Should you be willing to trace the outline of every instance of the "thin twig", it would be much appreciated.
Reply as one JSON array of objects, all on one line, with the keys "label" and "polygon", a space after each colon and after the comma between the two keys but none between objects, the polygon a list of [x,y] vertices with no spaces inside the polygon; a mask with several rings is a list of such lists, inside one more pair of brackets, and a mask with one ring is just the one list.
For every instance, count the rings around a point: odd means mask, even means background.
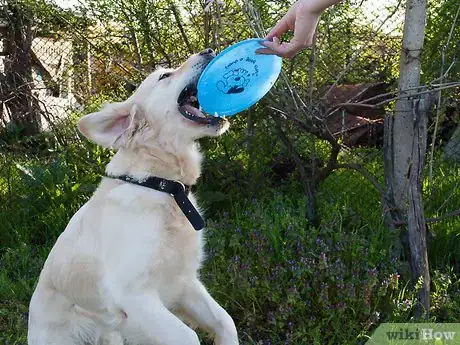
[{"label": "thin twig", "polygon": [[450,65],[444,73],[439,77],[431,81],[429,85],[432,86],[436,86],[435,82],[440,81],[441,81],[442,84],[442,80],[446,78],[450,71],[453,66],[457,63],[456,59],[454,59]]},{"label": "thin twig", "polygon": [[[403,99],[408,99],[415,98],[418,96],[429,93],[434,93],[434,92],[454,87],[460,87],[460,82],[456,82],[454,83],[450,83],[440,87],[436,88],[432,88],[427,90],[409,94],[405,95],[401,95],[379,102],[375,104],[352,103],[342,103],[332,106],[326,113],[325,118],[329,117],[339,108],[347,106],[361,107],[366,108],[374,109],[379,108],[386,104],[396,100]],[[407,91],[406,90],[402,90],[400,94]],[[416,87],[419,88],[425,88],[423,87]],[[394,92],[397,93],[399,92]]]},{"label": "thin twig", "polygon": [[[441,103],[442,97],[442,90],[440,90],[439,93],[437,102],[435,122],[434,130],[432,138],[430,154],[429,171],[428,177],[429,185],[431,188],[432,186],[432,175],[433,169],[434,153],[439,123]],[[444,72],[443,74],[445,55],[445,45],[442,49],[441,56],[441,77],[440,82],[442,85],[443,79],[442,79]]]},{"label": "thin twig", "polygon": [[[85,35],[81,33],[77,30],[73,31],[77,34],[84,40],[94,49],[100,53],[107,55],[107,54],[92,43]],[[117,61],[115,59],[114,63],[130,76],[133,76],[131,72],[121,64]],[[133,66],[130,66],[134,69],[143,77],[145,77],[144,73]],[[69,25],[71,25],[65,18],[61,18]],[[132,85],[136,85],[136,83],[135,82],[129,81]]]},{"label": "thin twig", "polygon": [[[314,83],[315,79],[314,76],[316,61],[316,54],[317,32],[317,28],[313,36],[311,49],[309,58],[310,60],[308,72],[309,76],[309,95],[308,110],[310,117],[313,113],[313,99]],[[316,141],[314,135],[312,139],[311,150],[311,175],[312,181],[316,174]]]},{"label": "thin twig", "polygon": [[447,48],[450,44],[450,43],[455,26],[456,28],[456,23],[459,16],[460,10],[460,4],[457,9],[457,11],[451,27],[449,34],[448,39],[445,46]]},{"label": "thin twig", "polygon": [[[426,223],[434,223],[439,222],[446,219],[451,218],[458,216],[460,216],[460,209],[458,209],[456,210],[438,217],[428,218],[426,218]],[[396,226],[400,226],[407,225],[407,221],[396,221],[392,223]]]},{"label": "thin twig", "polygon": [[175,18],[175,19],[183,40],[190,54],[192,54],[193,50],[189,41],[186,33],[182,24],[182,20],[180,15],[174,2],[170,1],[171,10]]},{"label": "thin twig", "polygon": [[460,86],[460,82],[457,83],[448,85],[447,85],[443,87],[436,88],[423,91],[413,94],[412,94],[401,96],[396,97],[386,100],[379,102],[374,106],[379,107],[390,102],[401,99],[406,99],[406,98],[410,99],[425,94],[432,93],[437,91]]},{"label": "thin twig", "polygon": [[393,17],[398,10],[403,0],[399,0],[393,12],[388,15],[382,22],[378,28],[374,31],[371,34],[367,41],[363,44],[361,48],[355,51],[349,61],[345,67],[340,73],[332,85],[329,89],[322,97],[324,100],[332,90],[349,70],[353,64],[363,51],[368,48],[368,45],[380,31],[383,26],[389,19]]},{"label": "thin twig", "polygon": [[445,197],[443,202],[437,209],[437,213],[439,213],[448,203],[454,195],[455,191],[457,191],[460,184],[460,181],[458,180],[457,179],[455,186],[451,189],[451,193],[446,197]]},{"label": "thin twig", "polygon": [[298,168],[307,198],[307,219],[316,225],[318,219],[317,216],[315,202],[314,192],[313,188],[314,184],[309,178],[306,170],[302,160],[300,156],[283,130],[280,123],[278,118],[276,116],[272,116],[273,120],[274,120],[278,135],[285,146],[287,150],[291,155],[295,162]]},{"label": "thin twig", "polygon": [[[432,139],[430,154],[429,171],[429,186],[432,187],[432,176],[434,157],[434,153],[436,141],[438,130],[440,116],[440,112],[442,101],[442,90],[440,90],[438,96],[436,112],[435,125],[433,134]],[[442,47],[441,56],[441,69],[440,83],[442,84],[444,76],[446,74],[446,76],[448,72],[455,62],[455,58],[449,67],[446,73],[444,73],[445,53],[445,49],[449,46],[452,35],[460,10],[460,5],[457,10],[456,15],[453,21],[446,44]]]},{"label": "thin twig", "polygon": [[382,184],[378,182],[376,178],[371,174],[362,166],[358,164],[337,164],[333,167],[336,169],[347,169],[354,170],[358,172],[366,178],[377,190],[382,196],[384,192],[384,190]]}]

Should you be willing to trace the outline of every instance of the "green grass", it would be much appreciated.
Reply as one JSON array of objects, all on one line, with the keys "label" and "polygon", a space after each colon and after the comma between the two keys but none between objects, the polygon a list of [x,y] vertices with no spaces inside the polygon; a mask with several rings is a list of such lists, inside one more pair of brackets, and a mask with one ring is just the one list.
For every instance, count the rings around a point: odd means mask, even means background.
[{"label": "green grass", "polygon": [[[252,186],[244,176],[245,165],[222,159],[216,150],[206,167],[210,173],[202,178],[201,194],[207,209],[207,259],[202,270],[202,278],[212,294],[236,320],[242,344],[362,344],[381,321],[409,321],[417,290],[410,281],[408,263],[396,254],[395,246],[399,243],[399,232],[386,229],[382,222],[380,198],[370,183],[359,174],[345,170],[338,170],[323,183],[318,192],[318,206],[323,222],[319,228],[312,227],[305,218],[305,199],[293,175],[291,180],[275,185],[267,178],[264,183]],[[28,304],[42,265],[50,249],[74,212],[91,196],[110,153],[88,144],[68,145],[66,150],[39,157],[3,154],[0,175],[0,345],[25,345]],[[429,243],[432,284],[431,320],[451,322],[460,319],[460,283],[459,279],[460,245],[459,218],[453,218],[432,225]],[[430,216],[438,216],[460,204],[459,192],[456,188],[460,172],[448,164],[437,164],[432,185],[437,187],[427,195],[427,210]],[[368,155],[362,162],[369,171],[378,175],[381,168],[378,155]],[[225,178],[220,189],[219,185],[205,182]]]}]

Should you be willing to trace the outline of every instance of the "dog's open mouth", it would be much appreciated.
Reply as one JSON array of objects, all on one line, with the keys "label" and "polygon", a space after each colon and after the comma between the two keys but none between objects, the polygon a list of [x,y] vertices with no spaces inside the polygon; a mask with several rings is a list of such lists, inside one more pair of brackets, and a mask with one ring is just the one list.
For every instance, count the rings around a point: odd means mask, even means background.
[{"label": "dog's open mouth", "polygon": [[186,118],[197,123],[207,125],[216,125],[225,120],[221,117],[208,115],[202,112],[197,96],[197,87],[196,82],[187,85],[182,91],[179,96],[178,101],[178,108],[181,114]]}]

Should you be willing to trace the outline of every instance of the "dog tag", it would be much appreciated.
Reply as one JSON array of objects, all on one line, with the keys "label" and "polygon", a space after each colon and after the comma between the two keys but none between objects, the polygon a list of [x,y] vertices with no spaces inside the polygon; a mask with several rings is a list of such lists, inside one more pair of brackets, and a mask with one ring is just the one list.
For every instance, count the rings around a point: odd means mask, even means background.
[{"label": "dog tag", "polygon": [[233,45],[227,48],[214,58],[208,65],[203,72],[198,82],[198,100],[204,112],[212,115],[223,116],[229,116],[234,115],[248,108],[265,96],[275,83],[281,71],[282,63],[282,59],[275,55],[260,55],[256,54],[256,50],[263,47],[260,43],[262,39],[249,39]]}]

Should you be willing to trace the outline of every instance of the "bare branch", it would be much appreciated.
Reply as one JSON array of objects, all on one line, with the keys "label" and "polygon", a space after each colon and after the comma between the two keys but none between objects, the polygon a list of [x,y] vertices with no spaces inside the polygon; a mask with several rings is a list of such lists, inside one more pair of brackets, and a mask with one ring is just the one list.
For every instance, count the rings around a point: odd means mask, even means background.
[{"label": "bare branch", "polygon": [[381,183],[379,183],[377,179],[365,169],[362,165],[356,164],[337,164],[333,167],[336,169],[349,169],[354,170],[358,172],[366,178],[377,190],[382,196],[384,192],[384,188]]},{"label": "bare branch", "polygon": [[396,91],[385,94],[385,95],[394,94],[401,94],[413,89],[428,88],[428,90],[422,91],[416,93],[412,93],[407,95],[402,95],[395,97],[379,102],[375,104],[364,104],[370,100],[379,98],[378,96],[362,101],[358,103],[342,103],[332,106],[327,112],[326,110],[325,118],[328,118],[336,112],[338,108],[346,107],[347,106],[360,107],[374,109],[379,108],[388,103],[401,99],[414,99],[418,96],[443,90],[460,86],[460,82],[454,82],[452,83],[448,83],[438,87],[434,88],[430,88],[428,86],[424,86],[413,88],[409,88],[400,92]]},{"label": "bare branch", "polygon": [[298,167],[304,189],[307,196],[307,217],[313,224],[317,224],[318,218],[316,211],[314,192],[314,183],[309,179],[303,162],[301,158],[290,141],[285,133],[282,128],[278,118],[276,116],[272,116],[279,136],[288,151],[291,155],[295,162]]},{"label": "bare branch", "polygon": [[[430,153],[429,172],[429,185],[432,186],[432,176],[434,157],[435,146],[439,123],[441,106],[442,102],[442,90],[440,90],[438,96],[436,112],[435,125],[432,140]],[[456,25],[456,23],[460,9],[460,6],[459,6],[454,20],[451,26],[451,28],[446,44],[442,47],[441,58],[441,75],[439,78],[440,83],[442,84],[444,78],[448,73],[450,69],[455,63],[455,58],[445,73],[443,73],[444,69],[445,57],[445,50],[449,45],[453,31],[453,30]]]},{"label": "bare branch", "polygon": [[[451,218],[458,216],[460,216],[460,209],[458,209],[456,210],[438,217],[430,218],[426,218],[426,223],[434,223],[438,222]],[[396,226],[402,226],[407,225],[407,221],[395,221],[393,224]]]},{"label": "bare branch", "polygon": [[321,98],[326,98],[332,90],[340,81],[349,70],[358,57],[364,50],[368,48],[369,43],[371,42],[387,21],[395,15],[399,8],[403,0],[399,0],[398,3],[393,12],[390,13],[382,22],[378,28],[374,31],[372,33],[366,42],[362,46],[361,48],[355,51],[349,61],[345,67],[340,73],[332,85],[329,89]]},{"label": "bare branch", "polygon": [[175,18],[176,22],[181,34],[183,40],[190,54],[193,54],[193,50],[191,46],[182,24],[182,20],[180,15],[178,11],[177,12],[177,8],[173,1],[170,2],[171,6],[171,9]]},{"label": "bare branch", "polygon": [[460,10],[460,4],[457,9],[457,11],[455,17],[451,26],[451,28],[449,34],[448,39],[444,47],[448,47],[450,44],[450,43],[455,26],[456,28],[456,23],[459,16]]},{"label": "bare branch", "polygon": [[434,82],[440,81],[442,84],[442,80],[447,77],[451,69],[451,68],[458,62],[454,59],[450,65],[444,73],[439,77],[431,81],[430,84],[431,86],[435,86]]}]

